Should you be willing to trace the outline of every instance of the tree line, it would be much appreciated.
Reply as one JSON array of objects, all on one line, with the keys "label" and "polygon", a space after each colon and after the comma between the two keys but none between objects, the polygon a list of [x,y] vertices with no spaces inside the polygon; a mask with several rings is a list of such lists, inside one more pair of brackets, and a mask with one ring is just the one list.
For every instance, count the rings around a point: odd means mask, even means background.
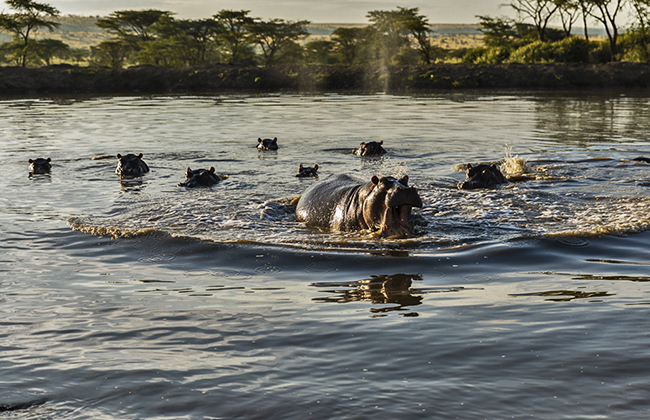
[{"label": "tree line", "polygon": [[[249,10],[222,10],[211,17],[203,19],[177,19],[172,12],[153,9],[116,11],[96,21],[96,25],[110,35],[111,39],[103,41],[87,50],[71,48],[61,41],[50,39],[34,39],[34,32],[41,30],[54,31],[59,24],[53,19],[61,15],[57,9],[47,4],[29,0],[4,0],[14,13],[0,13],[0,31],[12,34],[12,41],[0,44],[0,62],[20,66],[50,65],[55,58],[117,68],[132,65],[152,65],[176,68],[221,63],[235,65],[321,64],[330,65],[398,64],[403,65],[429,64],[438,61],[453,61],[479,63],[521,62],[600,62],[620,60],[637,61],[650,61],[650,0],[513,0],[507,4],[517,15],[516,19],[477,15],[484,42],[484,47],[449,51],[432,45],[432,31],[427,17],[422,15],[417,8],[398,7],[394,10],[377,10],[366,13],[370,24],[362,27],[337,27],[328,39],[307,42],[309,21],[266,20],[250,16]],[[605,28],[607,42],[589,39],[587,20],[599,22]],[[634,25],[621,35],[619,21],[625,5],[633,11]],[[584,25],[584,36],[572,36],[573,25],[580,20]],[[560,21],[562,29],[550,27],[550,23]]]}]

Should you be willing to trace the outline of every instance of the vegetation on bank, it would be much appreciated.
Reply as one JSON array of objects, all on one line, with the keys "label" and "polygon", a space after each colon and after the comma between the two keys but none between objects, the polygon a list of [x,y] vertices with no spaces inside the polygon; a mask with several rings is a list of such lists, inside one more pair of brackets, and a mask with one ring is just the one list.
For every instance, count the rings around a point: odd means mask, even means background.
[{"label": "vegetation on bank", "polygon": [[[517,12],[517,19],[478,16],[480,30],[483,35],[484,46],[474,48],[445,49],[432,44],[432,30],[427,17],[420,14],[418,8],[398,7],[394,10],[377,10],[368,12],[369,25],[337,27],[326,39],[308,40],[307,21],[264,20],[250,16],[248,10],[222,10],[211,17],[195,20],[174,18],[174,12],[158,10],[119,10],[96,20],[96,27],[103,32],[105,38],[89,49],[73,48],[61,40],[34,37],[37,32],[58,30],[59,11],[50,5],[29,0],[4,0],[13,13],[0,13],[0,31],[11,35],[11,41],[0,44],[0,64],[31,67],[63,62],[94,66],[104,66],[116,69],[136,65],[152,65],[173,68],[220,64],[245,66],[308,65],[424,65],[432,63],[603,63],[613,61],[650,62],[650,0],[511,0],[507,5]],[[587,22],[597,22],[606,29],[607,40],[595,40],[589,37]],[[624,33],[620,33],[620,20],[624,5],[633,10],[634,22]],[[575,22],[583,22],[584,34],[578,37],[571,34]],[[561,23],[562,29],[550,27],[551,22]]]}]

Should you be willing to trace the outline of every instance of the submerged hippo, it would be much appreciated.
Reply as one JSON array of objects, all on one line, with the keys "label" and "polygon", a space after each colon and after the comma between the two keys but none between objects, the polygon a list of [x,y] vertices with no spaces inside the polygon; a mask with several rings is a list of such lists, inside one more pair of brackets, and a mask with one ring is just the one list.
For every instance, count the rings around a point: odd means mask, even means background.
[{"label": "submerged hippo", "polygon": [[304,167],[301,163],[299,167],[298,173],[295,177],[318,177],[318,175],[317,170],[320,168],[317,164],[313,167]]},{"label": "submerged hippo", "polygon": [[32,159],[27,160],[30,164],[29,168],[30,174],[45,174],[51,172],[51,158],[48,157],[47,159],[42,158]]},{"label": "submerged hippo", "polygon": [[386,150],[382,146],[384,141],[382,140],[378,142],[375,141],[366,143],[364,142],[360,143],[360,147],[358,149],[354,149],[353,153],[359,156],[369,157],[372,156],[380,156],[386,154]]},{"label": "submerged hippo", "polygon": [[202,169],[192,170],[189,166],[187,169],[185,182],[177,184],[180,186],[192,188],[195,187],[204,187],[211,186],[220,182],[219,176],[215,175],[215,169],[216,168],[212,167],[208,170]]},{"label": "submerged hippo", "polygon": [[650,158],[644,157],[637,157],[632,159],[632,161],[634,161],[641,162],[650,163]]},{"label": "submerged hippo", "polygon": [[485,188],[508,182],[504,175],[501,173],[496,164],[481,164],[473,166],[468,162],[466,173],[466,179],[458,184],[458,189],[472,189]]},{"label": "submerged hippo", "polygon": [[264,139],[258,138],[258,142],[257,147],[260,150],[278,150],[277,137],[276,137],[272,139]]},{"label": "submerged hippo", "polygon": [[381,229],[381,236],[402,235],[408,235],[412,230],[409,219],[412,207],[422,207],[422,201],[416,189],[408,186],[408,175],[398,180],[391,177],[381,177],[373,176],[370,182],[361,184],[346,175],[339,175],[331,179],[315,184],[306,190],[297,203],[295,217],[297,221],[305,222],[308,227],[312,227],[329,230],[348,231],[368,229]]},{"label": "submerged hippo", "polygon": [[141,153],[137,155],[131,154],[123,155],[117,153],[118,162],[115,173],[121,176],[130,177],[138,177],[150,171],[148,165],[142,160],[143,154]]}]

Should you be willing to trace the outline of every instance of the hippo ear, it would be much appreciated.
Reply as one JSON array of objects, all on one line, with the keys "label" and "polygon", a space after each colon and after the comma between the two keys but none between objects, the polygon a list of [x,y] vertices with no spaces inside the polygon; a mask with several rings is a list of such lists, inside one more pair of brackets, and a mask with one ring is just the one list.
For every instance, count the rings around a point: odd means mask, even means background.
[{"label": "hippo ear", "polygon": [[318,170],[319,167],[318,164],[315,164],[314,169],[317,170]]},{"label": "hippo ear", "polygon": [[49,156],[46,160],[48,163],[51,162],[51,158]]},{"label": "hippo ear", "polygon": [[388,180],[386,177],[382,177],[379,181],[381,183],[385,185],[387,184]]},{"label": "hippo ear", "polygon": [[120,159],[122,158],[122,155],[118,153],[116,156],[119,160]]},{"label": "hippo ear", "polygon": [[371,182],[376,185],[379,183],[379,180],[377,176],[374,176],[371,178]]},{"label": "hippo ear", "polygon": [[365,147],[366,143],[365,142],[361,142],[360,145],[361,148]]},{"label": "hippo ear", "polygon": [[215,168],[213,167],[212,166],[209,170],[210,173],[214,173],[215,172]]},{"label": "hippo ear", "polygon": [[274,137],[273,142],[277,142],[277,137]]},{"label": "hippo ear", "polygon": [[138,157],[141,158],[143,157],[143,153],[139,153]]},{"label": "hippo ear", "polygon": [[470,162],[469,164],[468,162],[467,167],[468,170],[472,168],[472,166]]},{"label": "hippo ear", "polygon": [[302,171],[303,170],[303,166],[304,165],[300,164],[299,169],[299,171]]},{"label": "hippo ear", "polygon": [[188,173],[191,172],[191,169],[188,165],[187,170]]},{"label": "hippo ear", "polygon": [[383,145],[383,140],[384,139],[380,140],[379,144],[382,145]]},{"label": "hippo ear", "polygon": [[29,159],[28,161],[30,164],[34,162],[32,159]]},{"label": "hippo ear", "polygon": [[408,182],[409,178],[408,175],[404,175],[400,180],[399,182],[405,186],[408,186]]},{"label": "hippo ear", "polygon": [[262,143],[262,139],[260,138],[258,138],[258,143]]}]

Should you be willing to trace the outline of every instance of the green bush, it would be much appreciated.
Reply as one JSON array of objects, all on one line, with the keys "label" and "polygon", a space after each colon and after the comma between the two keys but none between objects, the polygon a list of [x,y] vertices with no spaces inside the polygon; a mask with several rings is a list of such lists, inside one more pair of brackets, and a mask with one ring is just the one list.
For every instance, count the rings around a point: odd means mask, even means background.
[{"label": "green bush", "polygon": [[508,61],[512,63],[552,63],[556,62],[569,63],[590,63],[590,57],[591,43],[582,38],[576,37],[569,37],[556,42],[548,43],[538,41],[531,43],[519,48],[512,53]]},{"label": "green bush", "polygon": [[506,62],[510,56],[510,51],[508,48],[500,46],[496,46],[494,47],[470,49],[463,57],[462,61],[465,63],[470,63],[493,64]]}]

